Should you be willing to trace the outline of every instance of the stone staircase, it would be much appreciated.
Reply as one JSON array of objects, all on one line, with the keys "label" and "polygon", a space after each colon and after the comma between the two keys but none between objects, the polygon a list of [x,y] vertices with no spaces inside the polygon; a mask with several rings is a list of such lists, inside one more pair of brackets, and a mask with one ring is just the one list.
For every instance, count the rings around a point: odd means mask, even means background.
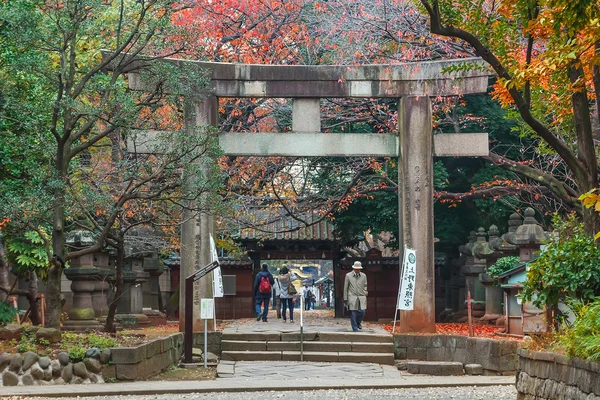
[{"label": "stone staircase", "polygon": [[[389,334],[366,332],[317,332],[313,331],[303,333],[303,361],[322,362],[373,363],[388,365],[394,365],[394,349],[393,336]],[[221,359],[231,361],[301,361],[301,347],[300,334],[299,330],[294,332],[270,331],[255,332],[223,331],[221,342]]]}]

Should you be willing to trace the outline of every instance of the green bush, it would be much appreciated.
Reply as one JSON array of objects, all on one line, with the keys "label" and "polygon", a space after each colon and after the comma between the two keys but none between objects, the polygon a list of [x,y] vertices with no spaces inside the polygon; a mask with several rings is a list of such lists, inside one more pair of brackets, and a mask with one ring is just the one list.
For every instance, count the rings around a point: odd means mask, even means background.
[{"label": "green bush", "polygon": [[600,298],[586,304],[575,301],[569,302],[569,306],[575,313],[576,319],[572,326],[564,328],[559,340],[559,344],[563,347],[569,356],[581,358],[596,361],[600,360]]},{"label": "green bush", "polygon": [[13,307],[9,304],[5,302],[0,302],[0,326],[3,326],[8,324],[14,321],[15,315],[16,315],[18,311]]},{"label": "green bush", "polygon": [[571,297],[587,302],[592,301],[600,288],[600,247],[596,246],[593,238],[584,231],[583,224],[579,223],[573,214],[564,221],[556,214],[553,219],[555,234],[546,248],[537,259],[528,265],[526,280],[522,293],[524,300],[528,301],[532,300],[535,305],[543,309],[545,305],[555,310],[561,300]]},{"label": "green bush", "polygon": [[515,265],[519,263],[520,258],[516,256],[510,256],[506,257],[502,257],[497,260],[495,264],[491,265],[488,269],[487,274],[494,278],[494,282],[498,285],[498,281],[497,281],[496,277],[512,269]]},{"label": "green bush", "polygon": [[87,337],[87,342],[90,347],[95,347],[99,349],[109,348],[111,347],[115,347],[119,344],[115,339],[91,333]]},{"label": "green bush", "polygon": [[22,353],[27,351],[36,352],[37,350],[37,346],[35,342],[35,336],[28,332],[24,334],[23,334],[17,346],[17,350]]}]

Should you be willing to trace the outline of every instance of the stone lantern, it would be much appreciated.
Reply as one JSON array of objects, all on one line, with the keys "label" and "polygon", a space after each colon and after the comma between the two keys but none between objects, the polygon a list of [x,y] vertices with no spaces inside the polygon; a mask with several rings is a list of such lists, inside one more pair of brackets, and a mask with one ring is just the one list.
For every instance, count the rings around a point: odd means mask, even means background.
[{"label": "stone lantern", "polygon": [[[495,285],[494,280],[487,274],[487,268],[495,263],[495,261],[502,255],[491,247],[491,243],[498,240],[499,232],[497,226],[491,225],[488,231],[488,242],[477,242],[473,248],[473,252],[476,257],[485,260],[486,264],[486,270],[479,275],[479,280],[485,288],[485,315],[480,319],[483,321],[489,321],[494,322],[502,316],[502,302],[503,292],[501,288]],[[480,233],[484,228],[480,228]]]},{"label": "stone lantern", "polygon": [[143,312],[149,319],[151,325],[157,325],[166,324],[166,316],[163,312],[164,308],[162,296],[159,281],[160,276],[164,273],[165,269],[164,264],[158,259],[158,254],[154,253],[153,254],[144,258],[142,268],[148,275],[147,281],[142,284],[143,298]]},{"label": "stone lantern", "polygon": [[[63,323],[63,330],[70,331],[100,330],[101,326],[97,319],[107,312],[107,296],[109,288],[108,280],[113,274],[108,265],[108,253],[104,251],[98,251],[70,260],[69,267],[64,271],[65,277],[71,281],[71,290],[73,294],[72,306],[68,312],[69,319]],[[66,241],[66,246],[78,250],[95,244],[95,240],[89,232],[83,231],[76,231],[68,234]]]},{"label": "stone lantern", "polygon": [[535,218],[535,212],[533,208],[528,207],[525,211],[525,218],[522,225],[517,228],[511,235],[507,235],[506,239],[510,244],[517,245],[519,249],[520,262],[525,262],[529,261],[533,258],[535,253],[539,251],[541,246],[549,241],[549,236],[539,224]]},{"label": "stone lantern", "polygon": [[483,236],[479,238],[475,231],[471,231],[469,237],[469,243],[459,247],[459,251],[466,256],[466,261],[461,270],[466,279],[466,287],[470,292],[471,297],[472,315],[477,318],[482,317],[485,313],[485,289],[479,281],[479,276],[485,269],[485,262],[473,256],[473,247],[476,241],[485,241],[485,232],[483,232]]}]

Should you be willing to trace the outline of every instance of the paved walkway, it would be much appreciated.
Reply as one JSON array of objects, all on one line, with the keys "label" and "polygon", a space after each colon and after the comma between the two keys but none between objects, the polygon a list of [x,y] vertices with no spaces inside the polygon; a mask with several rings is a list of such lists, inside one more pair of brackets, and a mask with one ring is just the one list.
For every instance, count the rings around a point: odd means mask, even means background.
[{"label": "paved walkway", "polygon": [[514,385],[515,377],[481,376],[419,376],[413,375],[390,379],[385,377],[378,378],[328,379],[287,379],[283,385],[281,380],[266,381],[257,379],[219,379],[212,381],[146,381],[126,383],[79,385],[22,386],[16,387],[3,387],[0,392],[3,396],[33,396],[46,398],[59,397],[78,397],[103,396],[107,397],[123,395],[154,395],[222,392],[246,392],[281,391],[327,390],[338,389],[382,389],[481,386]]},{"label": "paved walkway", "polygon": [[388,379],[401,378],[400,372],[395,366],[370,363],[334,363],[279,361],[221,361],[217,368],[219,378],[248,380],[257,379],[281,379],[290,380],[323,378],[335,380],[342,379],[371,379],[375,378]]},{"label": "paved walkway", "polygon": [[[276,312],[270,309],[269,313],[268,322],[256,321],[256,319],[244,319],[232,321],[224,327],[223,332],[249,332],[253,333],[260,332],[271,332],[275,331],[284,332],[298,332],[300,329],[300,317],[299,310],[295,310],[294,317],[296,322],[290,323],[289,321],[285,322],[281,319],[276,318]],[[349,318],[334,318],[333,310],[311,310],[303,312],[303,320],[304,332],[352,332]],[[363,326],[362,333],[370,333],[392,335],[378,325],[363,322]]]}]

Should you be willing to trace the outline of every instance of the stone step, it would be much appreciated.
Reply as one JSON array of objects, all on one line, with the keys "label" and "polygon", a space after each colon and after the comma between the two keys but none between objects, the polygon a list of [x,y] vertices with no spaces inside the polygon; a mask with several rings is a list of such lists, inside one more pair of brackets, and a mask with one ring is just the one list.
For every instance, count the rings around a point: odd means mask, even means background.
[{"label": "stone step", "polygon": [[[350,352],[341,352],[331,351],[327,352],[311,351],[305,351],[303,361],[316,362],[328,362],[373,363],[389,365],[394,365],[394,353],[372,353]],[[301,355],[299,351],[222,351],[221,360],[236,361],[300,361]]]},{"label": "stone step", "polygon": [[[305,332],[303,335],[303,341],[342,342],[381,343],[393,343],[393,336],[389,334],[383,334],[356,332]],[[224,331],[222,334],[222,341],[263,341],[267,342],[278,341],[292,341],[290,342],[300,341],[300,332],[282,332],[274,331],[252,332],[230,332]]]},{"label": "stone step", "polygon": [[[366,342],[337,342],[315,341],[305,341],[303,347],[304,351],[327,352],[347,352],[370,353],[394,353],[394,344],[390,343],[376,342],[372,343]],[[229,340],[222,340],[221,345],[222,351],[300,351],[301,345],[300,341],[251,341]]]},{"label": "stone step", "polygon": [[464,375],[463,363],[458,362],[424,361],[407,361],[407,372],[413,374],[420,374],[440,376],[460,375]]}]

